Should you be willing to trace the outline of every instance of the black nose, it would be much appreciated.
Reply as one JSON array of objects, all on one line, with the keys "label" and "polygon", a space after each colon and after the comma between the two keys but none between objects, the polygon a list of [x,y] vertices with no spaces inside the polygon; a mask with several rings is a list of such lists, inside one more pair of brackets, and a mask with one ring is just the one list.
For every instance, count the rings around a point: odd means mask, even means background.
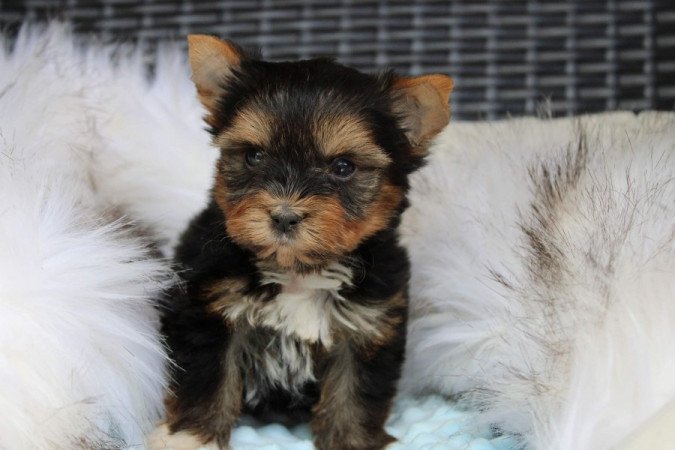
[{"label": "black nose", "polygon": [[284,207],[280,211],[272,213],[271,216],[275,228],[279,231],[283,233],[288,233],[294,229],[299,223],[302,219],[301,216],[294,212],[288,207]]}]

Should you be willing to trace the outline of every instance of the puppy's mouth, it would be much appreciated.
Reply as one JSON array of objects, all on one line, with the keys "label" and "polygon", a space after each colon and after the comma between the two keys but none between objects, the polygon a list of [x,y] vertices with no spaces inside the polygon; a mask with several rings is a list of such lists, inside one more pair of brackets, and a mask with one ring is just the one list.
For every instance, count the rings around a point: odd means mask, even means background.
[{"label": "puppy's mouth", "polygon": [[262,260],[273,260],[281,269],[292,269],[296,271],[300,268],[321,266],[325,261],[324,255],[306,247],[306,243],[294,232],[281,234],[275,232],[274,242],[270,245],[263,247],[259,247],[255,254]]},{"label": "puppy's mouth", "polygon": [[288,247],[292,246],[296,243],[297,239],[297,231],[293,230],[287,232],[273,231],[276,242],[275,243],[280,246],[284,246]]}]

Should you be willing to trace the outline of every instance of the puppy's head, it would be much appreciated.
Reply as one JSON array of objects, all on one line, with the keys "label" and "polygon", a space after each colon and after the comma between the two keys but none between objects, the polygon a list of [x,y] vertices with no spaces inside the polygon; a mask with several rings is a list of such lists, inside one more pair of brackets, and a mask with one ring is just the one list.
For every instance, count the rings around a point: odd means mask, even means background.
[{"label": "puppy's head", "polygon": [[228,234],[235,242],[255,252],[260,259],[273,261],[282,268],[297,270],[320,267],[352,251],[364,240],[389,226],[402,210],[408,174],[420,165],[430,139],[440,131],[449,119],[448,97],[453,82],[443,74],[410,78],[398,77],[390,73],[370,76],[326,59],[276,63],[262,61],[247,55],[235,45],[209,36],[189,36],[189,57],[199,98],[207,110],[206,120],[221,151],[213,195],[225,215]]}]

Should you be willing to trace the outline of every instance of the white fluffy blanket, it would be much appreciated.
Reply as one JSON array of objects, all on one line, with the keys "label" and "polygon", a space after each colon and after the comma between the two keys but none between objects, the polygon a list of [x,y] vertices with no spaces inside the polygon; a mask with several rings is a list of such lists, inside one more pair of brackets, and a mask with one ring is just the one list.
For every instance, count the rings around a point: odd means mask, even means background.
[{"label": "white fluffy blanket", "polygon": [[0,449],[68,449],[84,445],[108,448],[140,440],[159,412],[164,381],[164,352],[157,335],[157,314],[151,300],[171,278],[167,263],[155,258],[122,216],[121,204],[114,201],[115,189],[106,184],[108,175],[115,170],[112,163],[106,167],[109,172],[99,171],[98,156],[109,148],[110,130],[116,126],[108,108],[116,102],[135,102],[132,91],[125,92],[122,82],[110,90],[100,88],[115,77],[96,68],[109,66],[106,54],[81,53],[60,30],[55,30],[44,39],[22,34],[13,57],[0,50],[0,412]]},{"label": "white fluffy blanket", "polygon": [[607,449],[619,444],[642,423],[675,398],[675,253],[675,113],[616,113],[558,120],[521,119],[494,123],[457,123],[447,127],[437,141],[428,165],[415,177],[410,209],[406,217],[404,237],[412,258],[412,306],[406,388],[415,391],[433,389],[456,397],[464,404],[482,411],[484,420],[508,432],[519,433],[522,442],[538,449]]},{"label": "white fluffy blanket", "polygon": [[[524,120],[492,124],[454,124],[437,140],[430,163],[414,180],[413,208],[406,214],[404,238],[413,259],[411,347],[404,385],[408,391],[434,391],[453,395],[484,412],[481,421],[472,413],[461,413],[439,397],[400,399],[389,423],[390,432],[401,439],[398,448],[511,448],[513,437],[479,438],[486,428],[474,424],[496,423],[507,433],[520,433],[515,440],[539,448],[599,449],[617,443],[674,396],[674,337],[673,180],[674,115],[615,115],[584,118],[581,122]],[[168,264],[146,245],[155,241],[166,257],[188,219],[204,205],[216,153],[209,145],[182,53],[171,47],[161,52],[153,82],[146,81],[141,54],[127,48],[76,44],[60,25],[42,33],[23,31],[13,52],[0,51],[0,412],[0,449],[98,447],[107,448],[138,444],[161,410],[164,355],[159,341],[153,300],[171,278]],[[233,435],[234,448],[310,448],[307,430],[243,425]],[[580,128],[586,129],[584,150],[579,153]]]}]

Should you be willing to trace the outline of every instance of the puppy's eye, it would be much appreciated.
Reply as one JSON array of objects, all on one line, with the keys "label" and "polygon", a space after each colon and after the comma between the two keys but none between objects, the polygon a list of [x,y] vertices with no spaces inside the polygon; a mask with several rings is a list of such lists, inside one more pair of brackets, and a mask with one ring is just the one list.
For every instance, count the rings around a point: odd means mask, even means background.
[{"label": "puppy's eye", "polygon": [[264,157],[264,153],[258,149],[248,149],[245,155],[246,164],[250,167],[256,166],[262,161]]},{"label": "puppy's eye", "polygon": [[332,164],[330,169],[332,174],[337,177],[343,179],[347,179],[352,176],[356,169],[355,165],[350,160],[343,158],[339,158],[334,160]]}]

